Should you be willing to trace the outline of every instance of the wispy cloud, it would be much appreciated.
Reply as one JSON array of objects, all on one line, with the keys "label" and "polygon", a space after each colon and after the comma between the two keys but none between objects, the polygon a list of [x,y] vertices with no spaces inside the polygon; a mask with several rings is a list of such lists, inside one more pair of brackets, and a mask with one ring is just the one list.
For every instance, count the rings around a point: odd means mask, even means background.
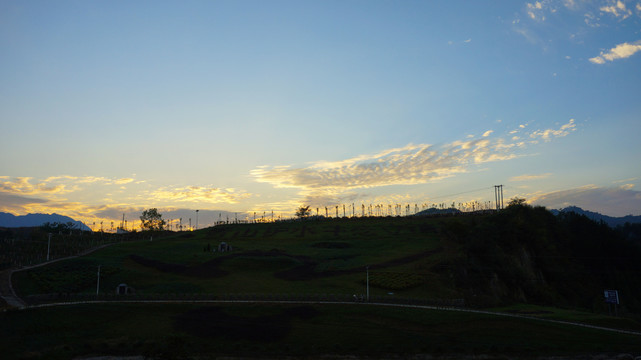
[{"label": "wispy cloud", "polygon": [[185,203],[205,209],[217,203],[228,204],[235,204],[251,195],[243,191],[228,188],[224,189],[211,186],[190,186],[153,188],[153,185],[143,180],[138,180],[133,177],[121,178],[109,178],[94,176],[79,176],[60,175],[39,179],[28,177],[18,177],[0,176],[0,211],[19,215],[29,213],[61,213],[87,223],[118,220],[123,213],[138,213],[147,207],[165,207],[179,203]]},{"label": "wispy cloud", "polygon": [[535,175],[531,174],[527,174],[516,176],[510,178],[509,181],[515,182],[536,180],[543,179],[550,177],[553,174],[549,173],[544,173],[546,174],[537,174]]},{"label": "wispy cloud", "polygon": [[632,10],[628,9],[623,1],[617,0],[619,1],[612,1],[609,5],[600,7],[599,10],[603,12],[608,13],[618,18],[619,17],[625,19],[632,15]]},{"label": "wispy cloud", "polygon": [[576,125],[574,119],[570,119],[568,123],[563,125],[558,129],[552,129],[538,130],[531,133],[530,137],[534,139],[540,138],[545,141],[549,141],[553,138],[566,136],[571,132],[576,131]]},{"label": "wispy cloud", "polygon": [[546,19],[544,13],[546,6],[547,1],[537,1],[533,3],[526,3],[526,11],[528,15],[532,20],[543,21]]},{"label": "wispy cloud", "polygon": [[17,177],[13,178],[6,176],[0,177],[0,191],[4,191],[16,194],[29,195],[48,195],[65,194],[81,190],[83,186],[91,184],[116,185],[123,185],[136,181],[132,178],[127,178],[111,179],[102,177],[88,176],[81,177],[65,175],[59,176],[51,176],[41,180],[37,180],[32,177]]},{"label": "wispy cloud", "polygon": [[628,42],[620,44],[606,52],[601,51],[600,55],[589,59],[590,62],[597,64],[603,64],[607,61],[614,61],[614,60],[627,58],[633,55],[641,50],[641,40],[632,43],[628,43]]},{"label": "wispy cloud", "polygon": [[64,184],[53,184],[49,181],[44,181],[32,183],[33,177],[21,177],[11,178],[5,177],[0,183],[0,191],[14,194],[25,195],[59,194],[62,194],[74,191],[74,189]]},{"label": "wispy cloud", "polygon": [[[522,141],[514,141],[500,137],[490,137],[491,132],[485,132],[481,138],[456,141],[439,146],[426,144],[410,144],[401,148],[389,149],[376,154],[363,155],[340,161],[328,162],[320,161],[305,167],[285,166],[261,166],[250,172],[257,182],[269,183],[278,188],[300,188],[300,195],[305,197],[312,204],[316,201],[334,199],[357,196],[354,190],[395,185],[414,185],[437,181],[471,171],[478,165],[490,162],[509,160],[519,156],[518,152],[528,145]],[[548,141],[555,137],[565,136],[575,128],[574,120],[570,120],[568,124],[563,125],[558,129],[540,130],[528,135],[534,138],[542,138]]]},{"label": "wispy cloud", "polygon": [[602,187],[594,185],[587,185],[582,187],[566,190],[533,195],[528,199],[530,203],[558,209],[573,205],[578,206],[586,210],[597,211],[609,216],[641,215],[641,191],[633,190],[633,186],[627,184],[617,187]]},{"label": "wispy cloud", "polygon": [[156,201],[183,202],[202,202],[211,204],[218,203],[234,204],[251,196],[249,193],[244,192],[240,192],[234,189],[222,189],[213,187],[187,186],[188,187],[163,188],[149,192],[149,197]]}]

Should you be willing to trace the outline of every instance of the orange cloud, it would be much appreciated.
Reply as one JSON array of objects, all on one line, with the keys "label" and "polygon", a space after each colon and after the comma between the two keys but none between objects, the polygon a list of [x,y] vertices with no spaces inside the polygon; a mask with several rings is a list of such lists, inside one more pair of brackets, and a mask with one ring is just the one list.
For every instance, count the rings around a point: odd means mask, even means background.
[{"label": "orange cloud", "polygon": [[[305,167],[283,166],[261,166],[251,171],[251,175],[259,182],[268,183],[277,188],[296,188],[307,203],[326,203],[339,202],[355,196],[354,190],[396,185],[409,185],[422,184],[440,180],[470,171],[474,166],[490,162],[509,160],[520,156],[517,152],[526,148],[527,144],[513,137],[509,139],[492,137],[489,131],[483,134],[481,138],[461,140],[440,146],[425,144],[414,145],[410,144],[404,147],[385,150],[373,155],[362,155],[344,160],[332,162],[318,162]],[[538,130],[526,135],[534,139],[539,138],[549,141],[553,138],[566,136],[577,128],[573,118],[568,123],[557,129]],[[519,132],[526,127],[521,126]]]},{"label": "orange cloud", "polygon": [[189,187],[166,188],[153,191],[149,194],[152,198],[160,201],[195,202],[218,203],[222,203],[233,204],[237,203],[241,200],[251,197],[250,193],[238,192],[234,189],[222,189],[210,187],[188,186]]}]

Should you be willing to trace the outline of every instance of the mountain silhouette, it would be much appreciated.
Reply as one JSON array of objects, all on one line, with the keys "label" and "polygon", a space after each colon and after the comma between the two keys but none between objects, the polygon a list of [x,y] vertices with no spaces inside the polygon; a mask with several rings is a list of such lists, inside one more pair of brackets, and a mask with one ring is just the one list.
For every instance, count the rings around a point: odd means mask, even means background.
[{"label": "mountain silhouette", "polygon": [[576,206],[571,206],[558,210],[550,210],[555,216],[562,212],[572,212],[576,213],[580,215],[584,215],[589,218],[593,220],[598,222],[603,221],[611,227],[615,227],[620,225],[624,225],[626,222],[631,223],[641,223],[641,216],[637,216],[629,215],[622,217],[613,217],[605,215],[595,212],[584,210]]},{"label": "mountain silhouette", "polygon": [[60,223],[65,224],[70,222],[74,224],[76,228],[79,228],[85,231],[91,231],[91,229],[83,223],[67,216],[56,214],[40,214],[40,213],[17,216],[9,213],[0,212],[0,227],[14,228],[15,227],[34,227],[41,226],[46,223]]}]

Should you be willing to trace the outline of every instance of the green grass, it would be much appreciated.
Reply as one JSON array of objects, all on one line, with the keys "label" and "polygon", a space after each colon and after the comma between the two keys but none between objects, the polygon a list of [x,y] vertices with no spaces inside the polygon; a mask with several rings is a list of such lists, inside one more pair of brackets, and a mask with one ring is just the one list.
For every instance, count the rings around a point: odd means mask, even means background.
[{"label": "green grass", "polygon": [[[246,355],[369,354],[373,355],[430,353],[507,354],[518,356],[579,354],[602,352],[641,352],[640,337],[533,320],[468,313],[380,307],[358,304],[346,306],[256,305],[122,304],[112,303],[10,311],[0,314],[0,348],[9,350],[9,358],[69,358],[81,354],[151,355],[169,358],[181,355]],[[178,233],[116,244],[86,256],[14,273],[14,288],[24,298],[38,294],[82,293],[96,294],[97,266],[101,266],[100,290],[102,294],[113,294],[117,284],[125,282],[140,294],[365,294],[366,268],[370,266],[370,295],[425,299],[457,299],[470,295],[452,284],[453,263],[466,261],[460,250],[462,245],[450,239],[447,233],[462,221],[482,221],[476,218],[380,218],[219,226],[194,232]],[[641,327],[636,321],[583,311],[515,304],[495,311],[639,331]],[[203,252],[206,247],[216,248],[222,240],[235,247],[231,253]]]},{"label": "green grass", "polygon": [[541,306],[529,304],[517,304],[512,306],[490,309],[494,311],[525,316],[546,319],[572,322],[603,327],[641,332],[641,323],[625,317],[618,317],[602,314],[597,314],[590,312],[567,309],[563,309],[546,306]]},{"label": "green grass", "polygon": [[0,348],[4,349],[3,358],[67,358],[89,354],[112,355],[149,355],[153,356],[184,355],[212,358],[223,355],[264,356],[318,354],[355,354],[377,356],[429,353],[499,354],[513,356],[554,355],[624,352],[636,354],[641,352],[639,337],[538,321],[459,312],[379,307],[361,304],[346,305],[256,305],[120,304],[113,303],[46,308],[0,313]]},{"label": "green grass", "polygon": [[[209,293],[364,293],[365,266],[372,266],[374,271],[394,272],[392,281],[372,282],[372,294],[385,294],[390,291],[412,290],[416,295],[429,296],[440,291],[432,287],[439,281],[420,281],[428,278],[414,260],[401,264],[384,264],[409,255],[433,250],[437,254],[440,241],[432,234],[420,233],[417,222],[392,219],[373,221],[365,219],[354,221],[311,221],[307,222],[224,226],[149,240],[120,243],[82,258],[65,261],[58,265],[17,273],[15,279],[17,291],[24,296],[41,293],[74,292],[94,292],[97,267],[101,265],[101,288],[111,293],[119,283],[126,283],[142,293],[155,293],[170,289],[164,283],[177,284],[194,292]],[[132,260],[131,254],[157,262],[195,268],[213,260],[221,260],[217,268],[227,273],[220,277],[196,276],[161,270]],[[277,274],[312,261],[308,271],[315,273],[334,273],[330,276],[313,276],[305,281],[285,279]],[[223,240],[235,247],[232,253],[204,253],[204,247],[216,248]],[[402,226],[403,221],[410,225]],[[378,263],[381,268],[375,270]]]}]

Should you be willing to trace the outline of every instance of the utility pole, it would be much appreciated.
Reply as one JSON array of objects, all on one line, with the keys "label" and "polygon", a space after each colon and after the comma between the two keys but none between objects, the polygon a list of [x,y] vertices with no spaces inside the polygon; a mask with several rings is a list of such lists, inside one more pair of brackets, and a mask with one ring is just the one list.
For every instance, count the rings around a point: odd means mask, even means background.
[{"label": "utility pole", "polygon": [[198,228],[198,216],[199,210],[196,210],[196,231]]},{"label": "utility pole", "polygon": [[53,234],[49,233],[48,234],[48,243],[47,256],[46,260],[49,261],[50,257],[50,247],[51,235]]},{"label": "utility pole", "polygon": [[369,266],[366,266],[366,299],[368,303],[369,301]]},{"label": "utility pole", "polygon": [[100,270],[101,266],[99,264],[98,268],[97,279],[97,288],[96,293],[97,297],[99,295],[100,279]]}]

